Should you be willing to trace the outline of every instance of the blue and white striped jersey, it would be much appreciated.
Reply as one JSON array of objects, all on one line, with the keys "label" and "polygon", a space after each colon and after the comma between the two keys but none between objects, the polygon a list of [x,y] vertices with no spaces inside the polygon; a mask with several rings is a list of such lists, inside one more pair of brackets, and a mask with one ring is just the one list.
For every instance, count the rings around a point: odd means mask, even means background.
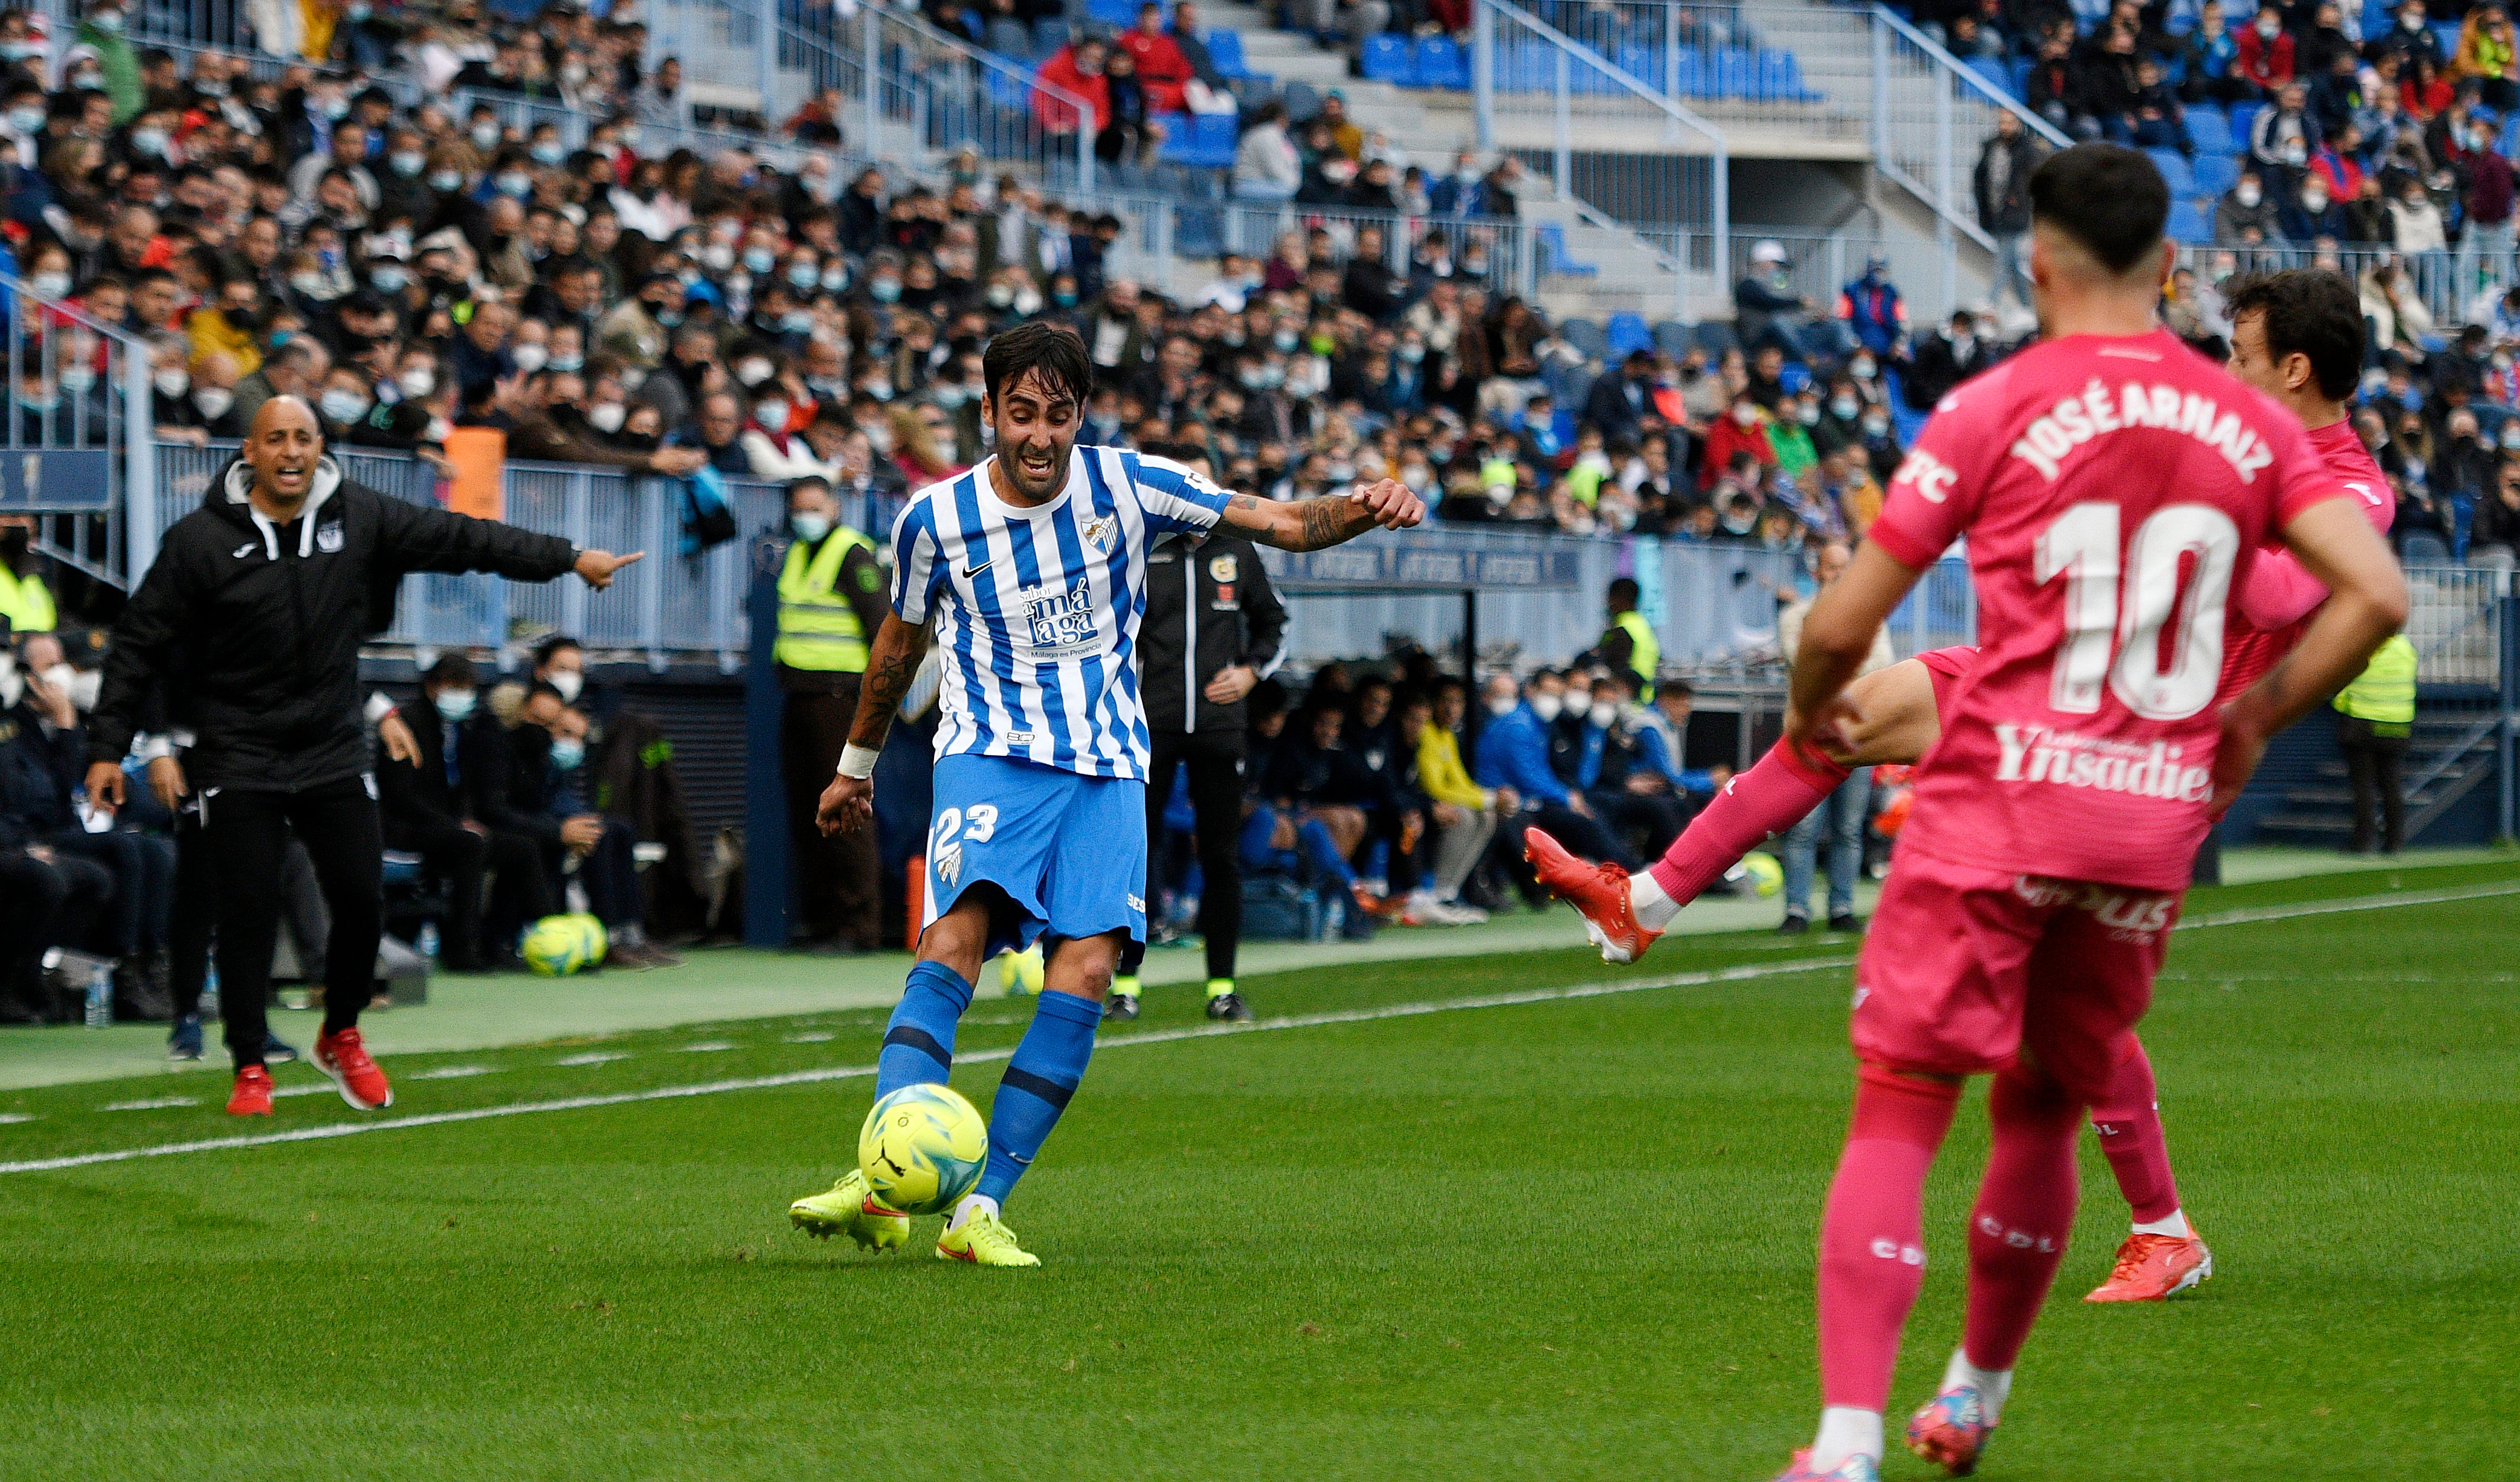
[{"label": "blue and white striped jersey", "polygon": [[894,525],[893,608],[906,623],[936,622],[934,642],[944,663],[935,755],[1007,755],[1088,776],[1145,780],[1150,744],[1138,686],[1136,641],[1145,605],[1146,554],[1164,534],[1215,526],[1226,508],[1227,492],[1178,464],[1121,449],[1078,444],[1060,496],[1039,509],[1018,509],[1000,500],[989,481],[994,457],[961,476],[920,490]]}]

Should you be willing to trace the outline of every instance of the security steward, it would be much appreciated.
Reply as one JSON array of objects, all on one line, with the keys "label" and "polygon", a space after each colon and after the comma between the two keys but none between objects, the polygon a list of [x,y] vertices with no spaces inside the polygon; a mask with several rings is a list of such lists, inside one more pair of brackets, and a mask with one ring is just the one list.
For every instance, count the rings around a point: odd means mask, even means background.
[{"label": "security steward", "polygon": [[598,591],[638,556],[579,550],[565,540],[394,499],[346,478],[325,452],[320,423],[303,400],[284,394],[257,409],[239,459],[223,470],[201,506],[167,530],[158,555],[115,625],[90,728],[86,788],[94,805],[117,810],[127,798],[121,763],[156,693],[179,657],[187,669],[196,733],[182,790],[197,794],[216,889],[217,956],[227,1046],[237,1066],[231,1114],[270,1114],[273,1087],[265,1065],[266,1005],[280,901],[274,886],[291,828],[306,847],[333,921],[325,968],[325,1020],[311,1059],[360,1110],[390,1104],[391,1087],[363,1046],[356,1022],[368,1000],[382,922],[382,833],[356,667],[362,641],[390,626],[398,585],[407,572],[492,572],[516,580],[545,581],[572,570]]},{"label": "security steward", "polygon": [[1614,578],[1606,588],[1606,604],[1609,624],[1594,651],[1607,666],[1633,674],[1640,700],[1650,704],[1654,697],[1654,679],[1659,659],[1659,645],[1649,623],[1638,608],[1641,589],[1633,578]]},{"label": "security steward", "polygon": [[[1207,968],[1207,1016],[1219,1020],[1249,1020],[1253,1015],[1234,985],[1242,905],[1238,861],[1246,732],[1245,696],[1282,663],[1286,613],[1250,543],[1221,527],[1201,534],[1174,536],[1148,555],[1146,606],[1140,627],[1141,691],[1151,740],[1147,795],[1149,840],[1147,902],[1152,907],[1162,867],[1163,818],[1177,765],[1186,767],[1203,881],[1199,917]],[[1144,943],[1128,943],[1106,1000],[1105,1017],[1131,1019],[1139,1013]],[[1170,450],[1169,455],[1206,476],[1206,457],[1195,447]]]},{"label": "security steward", "polygon": [[2375,807],[2379,826],[2376,841],[2381,852],[2396,855],[2404,848],[2404,790],[2401,770],[2416,709],[2417,652],[2402,633],[2381,646],[2362,673],[2334,697],[2333,706],[2339,713],[2339,744],[2348,768],[2353,803],[2353,825],[2348,853],[2370,853],[2375,843]]},{"label": "security steward", "polygon": [[798,876],[807,945],[825,950],[869,953],[884,945],[878,855],[875,830],[857,830],[827,835],[815,824],[820,798],[837,767],[854,717],[869,654],[868,641],[888,609],[885,582],[870,538],[838,522],[836,502],[827,480],[805,476],[788,487],[789,527],[792,535],[779,582],[779,626],[774,651],[776,676],[784,696],[782,742],[789,841]]},{"label": "security steward", "polygon": [[36,569],[38,559],[31,548],[36,526],[31,516],[22,515],[0,517],[0,619],[5,619],[13,636],[55,631],[58,622],[56,601]]}]

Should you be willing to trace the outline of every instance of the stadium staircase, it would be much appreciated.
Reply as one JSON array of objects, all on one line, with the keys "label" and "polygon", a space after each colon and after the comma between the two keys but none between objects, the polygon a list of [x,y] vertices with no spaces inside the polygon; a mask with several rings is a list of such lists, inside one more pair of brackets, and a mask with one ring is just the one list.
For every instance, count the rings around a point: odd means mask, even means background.
[{"label": "stadium staircase", "polygon": [[[2454,828],[2452,815],[2482,787],[2489,790],[2476,802],[2490,813],[2497,765],[2490,721],[2462,708],[2429,705],[2419,711],[2401,769],[2407,790],[2405,838],[2408,844],[2452,842],[2452,834],[2473,831]],[[2352,796],[2346,765],[2331,745],[2314,762],[2298,768],[2284,782],[2278,803],[2256,821],[2255,841],[2294,843],[2331,848],[2343,848],[2351,833]],[[2333,724],[2324,713],[2317,713],[2307,724],[2323,727]],[[2426,838],[2426,832],[2443,824],[2443,837]]]}]

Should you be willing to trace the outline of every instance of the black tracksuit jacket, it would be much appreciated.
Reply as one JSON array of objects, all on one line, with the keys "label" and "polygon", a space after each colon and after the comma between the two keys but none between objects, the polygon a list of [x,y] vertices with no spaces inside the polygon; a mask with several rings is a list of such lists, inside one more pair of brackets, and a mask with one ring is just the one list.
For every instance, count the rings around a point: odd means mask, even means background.
[{"label": "black tracksuit jacket", "polygon": [[401,501],[348,479],[325,457],[299,518],[278,527],[256,517],[247,498],[253,472],[239,459],[222,472],[202,506],[173,525],[114,630],[88,737],[90,761],[120,761],[150,713],[152,694],[178,662],[184,667],[196,742],[186,758],[195,787],[293,793],[369,771],[357,664],[361,643],[390,626],[398,583],[408,572],[492,572],[518,580],[550,580],[571,570],[578,551],[563,539]]},{"label": "black tracksuit jacket", "polygon": [[[1181,535],[1160,543],[1148,557],[1146,607],[1140,624],[1141,692],[1149,730],[1155,733],[1215,732],[1240,741],[1246,726],[1246,701],[1221,705],[1203,696],[1204,686],[1223,668],[1242,663],[1264,679],[1282,662],[1286,611],[1270,584],[1254,546],[1239,536],[1215,530],[1194,544]],[[1191,650],[1186,613],[1196,614],[1194,653]]]}]

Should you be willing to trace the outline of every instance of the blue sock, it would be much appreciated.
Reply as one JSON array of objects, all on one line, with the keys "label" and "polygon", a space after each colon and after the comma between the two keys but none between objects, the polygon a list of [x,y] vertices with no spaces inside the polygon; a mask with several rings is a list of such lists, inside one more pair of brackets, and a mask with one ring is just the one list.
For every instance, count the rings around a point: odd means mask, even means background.
[{"label": "blue sock", "polygon": [[1038,998],[1035,1015],[1008,1066],[990,1112],[987,1166],[975,1192],[1002,1202],[1034,1158],[1084,1075],[1102,1016],[1102,1005],[1078,995],[1046,991]]},{"label": "blue sock", "polygon": [[941,962],[920,961],[910,970],[902,998],[890,1017],[878,1063],[877,1092],[878,1099],[907,1085],[945,1083],[950,1073],[958,1020],[972,999],[972,985]]},{"label": "blue sock", "polygon": [[1333,836],[1319,819],[1305,821],[1297,830],[1299,844],[1317,871],[1336,881],[1342,889],[1352,889],[1357,881],[1350,865],[1339,853]]}]

